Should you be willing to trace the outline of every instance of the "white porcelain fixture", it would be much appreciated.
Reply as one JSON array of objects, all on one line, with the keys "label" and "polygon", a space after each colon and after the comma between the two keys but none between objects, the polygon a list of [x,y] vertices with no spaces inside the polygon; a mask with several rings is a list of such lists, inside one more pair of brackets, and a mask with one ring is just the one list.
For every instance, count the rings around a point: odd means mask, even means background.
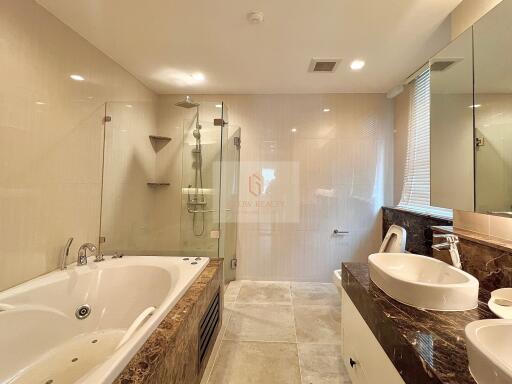
[{"label": "white porcelain fixture", "polygon": [[[91,259],[87,265],[56,271],[0,293],[0,382],[9,384],[54,382],[59,383],[109,383],[113,381],[209,262],[207,258],[185,260],[179,257],[133,256],[106,260],[97,264]],[[128,333],[132,335],[128,338],[123,338]]]},{"label": "white porcelain fixture", "polygon": [[491,292],[491,296],[488,302],[488,307],[494,314],[503,319],[512,319],[512,288],[501,288]]},{"label": "white porcelain fixture", "polygon": [[[405,252],[407,234],[405,229],[397,225],[392,224],[389,228],[382,242],[378,252],[380,253],[389,252],[394,253],[401,252]],[[341,294],[342,284],[342,277],[341,269],[333,271],[333,281],[336,285]]]},{"label": "white porcelain fixture", "polygon": [[337,270],[334,270],[333,273],[332,280],[340,294],[341,294],[342,286],[342,282],[341,269]]},{"label": "white porcelain fixture", "polygon": [[470,372],[476,381],[480,384],[512,384],[512,320],[492,319],[475,321],[469,324],[465,327],[466,344],[468,355]]},{"label": "white porcelain fixture", "polygon": [[379,249],[378,253],[404,253],[405,251],[407,235],[406,230],[402,227],[393,224],[389,228]]},{"label": "white porcelain fixture", "polygon": [[433,258],[419,255],[402,253],[377,253],[369,256],[369,268],[371,280],[389,296],[402,303],[423,309],[446,311],[458,311],[474,309],[478,304],[478,292],[479,284],[478,280],[468,273]]}]

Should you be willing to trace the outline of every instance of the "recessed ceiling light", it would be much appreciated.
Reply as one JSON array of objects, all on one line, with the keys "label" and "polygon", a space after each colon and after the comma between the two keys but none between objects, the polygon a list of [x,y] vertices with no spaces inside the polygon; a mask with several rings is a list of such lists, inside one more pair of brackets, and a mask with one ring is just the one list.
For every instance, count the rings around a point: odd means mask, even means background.
[{"label": "recessed ceiling light", "polygon": [[197,72],[199,73],[196,73],[192,74],[192,79],[194,79],[196,81],[200,82],[205,80],[205,78],[204,74]]},{"label": "recessed ceiling light", "polygon": [[73,80],[78,81],[84,81],[85,79],[84,77],[78,74],[73,74],[71,76],[70,74],[70,78]]},{"label": "recessed ceiling light", "polygon": [[298,131],[297,130],[296,128],[292,128],[291,131],[292,132],[294,133]]},{"label": "recessed ceiling light", "polygon": [[325,108],[324,107],[323,112],[330,112],[330,108]]},{"label": "recessed ceiling light", "polygon": [[35,104],[40,105],[44,105],[47,103],[40,101],[36,101]]},{"label": "recessed ceiling light", "polygon": [[476,105],[471,105],[467,107],[469,108],[473,108],[471,109],[476,108],[480,108],[481,106],[481,104],[474,104]]},{"label": "recessed ceiling light", "polygon": [[361,60],[355,60],[351,62],[350,67],[351,69],[355,71],[360,70],[365,66],[365,61]]},{"label": "recessed ceiling light", "polygon": [[222,108],[222,104],[216,104],[216,108]]},{"label": "recessed ceiling light", "polygon": [[129,104],[124,105],[128,108],[133,108],[133,105]]},{"label": "recessed ceiling light", "polygon": [[263,22],[264,20],[264,16],[263,12],[257,11],[250,11],[252,12],[248,12],[247,17],[248,21],[254,24],[258,24]]}]

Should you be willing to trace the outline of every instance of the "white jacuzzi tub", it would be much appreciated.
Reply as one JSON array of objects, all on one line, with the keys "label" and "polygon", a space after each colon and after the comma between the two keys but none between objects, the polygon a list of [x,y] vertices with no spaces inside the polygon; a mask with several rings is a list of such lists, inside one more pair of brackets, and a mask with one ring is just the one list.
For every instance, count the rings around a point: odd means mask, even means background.
[{"label": "white jacuzzi tub", "polygon": [[[0,383],[18,384],[25,383],[109,383],[115,379],[167,314],[208,264],[209,258],[185,260],[181,257],[143,256],[126,256],[119,259],[109,259],[96,264],[91,257],[86,266],[71,266],[65,271],[55,271],[0,293]],[[75,312],[82,305],[90,305],[90,315],[84,319],[78,319]]]}]

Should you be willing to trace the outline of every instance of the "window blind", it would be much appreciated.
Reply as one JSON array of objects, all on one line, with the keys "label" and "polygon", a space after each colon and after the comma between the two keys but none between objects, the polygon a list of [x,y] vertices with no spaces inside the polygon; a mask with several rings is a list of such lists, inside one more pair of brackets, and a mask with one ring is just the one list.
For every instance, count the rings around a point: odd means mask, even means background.
[{"label": "window blind", "polygon": [[413,81],[412,86],[409,115],[407,151],[402,194],[398,207],[411,211],[422,213],[445,218],[452,218],[452,210],[443,208],[433,207],[430,204],[430,70],[426,69]]}]

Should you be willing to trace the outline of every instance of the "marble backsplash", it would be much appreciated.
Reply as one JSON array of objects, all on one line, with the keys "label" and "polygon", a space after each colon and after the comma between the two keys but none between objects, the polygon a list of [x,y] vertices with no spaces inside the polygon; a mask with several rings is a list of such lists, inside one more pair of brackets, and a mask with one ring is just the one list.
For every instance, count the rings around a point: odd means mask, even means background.
[{"label": "marble backsplash", "polygon": [[[442,227],[433,226],[434,233],[451,233],[456,234],[459,238],[459,251],[461,258],[463,269],[477,278],[480,282],[481,287],[489,291],[492,291],[499,288],[512,287],[512,242],[485,235],[478,234],[470,231],[451,227],[441,226]],[[448,251],[435,251],[433,256],[438,259],[451,263],[451,261]],[[434,239],[435,243],[443,242],[443,239]]]},{"label": "marble backsplash", "polygon": [[433,243],[439,243],[444,241],[443,239],[433,238],[433,233],[455,233],[459,238],[459,248],[463,269],[477,278],[480,282],[481,287],[488,291],[492,291],[499,288],[512,287],[512,241],[500,239],[489,235],[480,234],[466,230],[452,227],[452,221],[419,214],[395,208],[383,207],[383,237],[391,224],[403,226],[407,232],[407,238],[406,251],[413,253],[430,256],[451,264],[451,259],[448,251],[433,251],[431,247]]},{"label": "marble backsplash", "polygon": [[453,221],[407,211],[401,209],[388,207],[383,207],[383,237],[385,235],[392,224],[398,225],[406,229],[407,235],[406,250],[409,252],[422,255],[432,256],[432,250],[431,248],[433,239],[431,226],[451,226]]}]

